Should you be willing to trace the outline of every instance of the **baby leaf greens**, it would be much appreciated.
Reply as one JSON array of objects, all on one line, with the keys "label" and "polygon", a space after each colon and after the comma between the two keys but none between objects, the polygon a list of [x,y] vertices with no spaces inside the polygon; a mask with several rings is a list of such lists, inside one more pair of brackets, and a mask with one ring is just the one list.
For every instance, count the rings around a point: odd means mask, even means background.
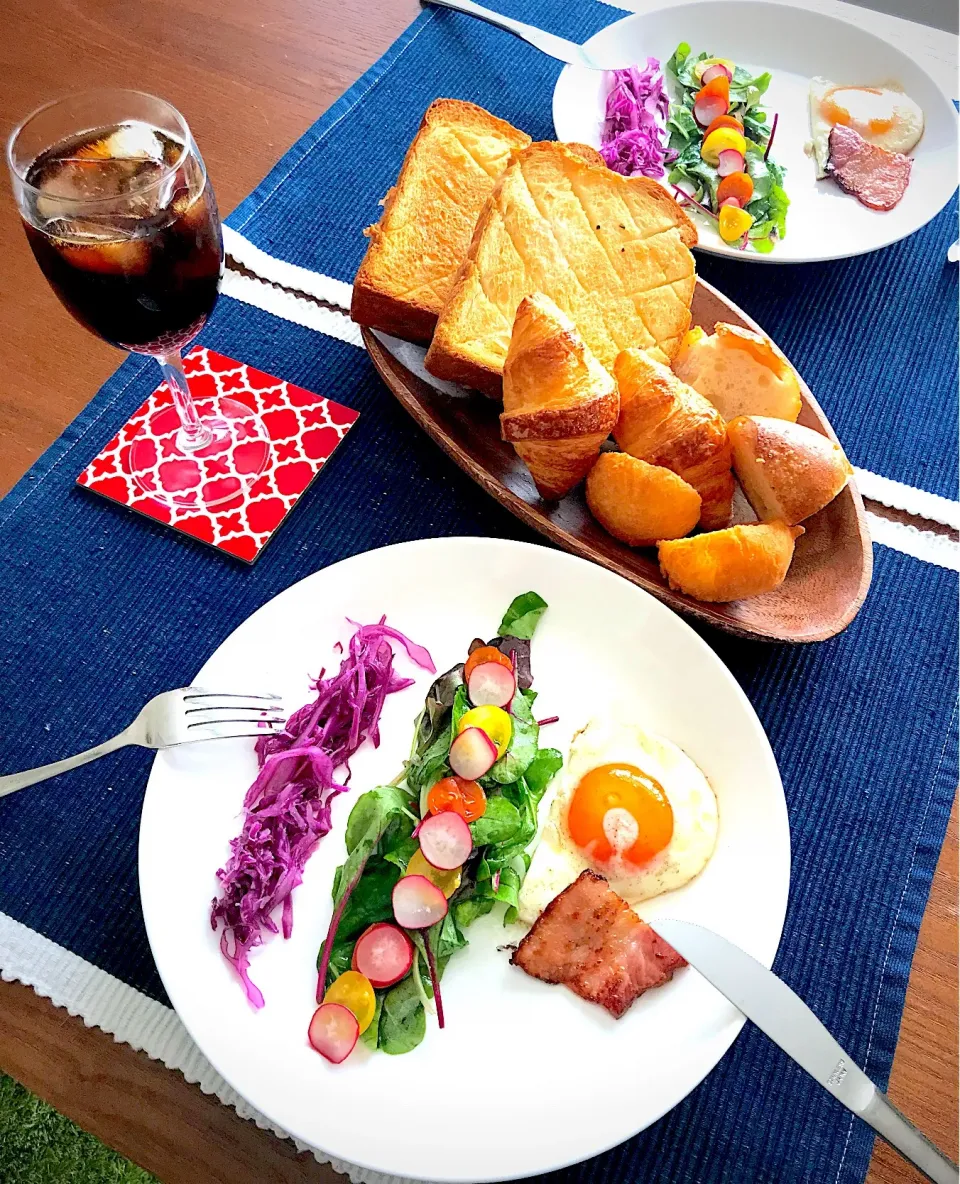
[{"label": "baby leaf greens", "polygon": [[[402,916],[396,899],[416,883],[435,894],[437,886],[448,897],[446,914],[426,928],[408,930],[414,953],[409,973],[385,989],[377,989],[374,1019],[360,1037],[366,1045],[396,1056],[417,1047],[426,1033],[426,1010],[436,1013],[439,1025],[444,1026],[440,982],[450,957],[467,945],[466,929],[500,902],[505,905],[504,924],[515,921],[519,890],[531,860],[527,850],[537,831],[537,806],[563,760],[557,750],[540,747],[539,727],[533,709],[536,693],[531,689],[530,642],[547,605],[539,595],[531,591],[513,600],[500,624],[499,635],[488,642],[472,642],[473,662],[508,659],[518,682],[509,710],[471,705],[462,662],[437,678],[428,691],[403,774],[393,784],[372,789],[356,800],[345,834],[347,857],[333,878],[333,916],[318,958],[318,1002],[337,977],[357,965],[354,948],[370,927]],[[461,868],[446,872],[429,864],[417,838],[421,821],[457,799],[458,786],[466,793],[458,810],[468,822],[473,848]],[[498,758],[476,784],[452,777],[449,751],[460,727],[479,726],[494,712],[491,742],[497,745]],[[394,887],[406,873],[421,880],[407,879],[394,897]]]}]

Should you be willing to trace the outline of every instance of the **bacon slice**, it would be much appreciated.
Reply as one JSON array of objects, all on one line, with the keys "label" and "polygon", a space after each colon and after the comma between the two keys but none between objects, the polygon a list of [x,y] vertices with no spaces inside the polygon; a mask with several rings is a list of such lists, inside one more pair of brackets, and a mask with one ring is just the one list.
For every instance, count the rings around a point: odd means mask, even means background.
[{"label": "bacon slice", "polygon": [[581,997],[604,1007],[616,1018],[620,1018],[641,994],[668,981],[675,970],[685,965],[685,960],[655,933],[608,885],[606,879],[587,869],[548,905],[512,956],[511,962],[532,976],[546,982],[564,984]]},{"label": "bacon slice", "polygon": [[912,160],[906,156],[869,143],[854,129],[844,125],[837,125],[832,128],[829,138],[829,168],[841,188],[857,197],[860,202],[870,208],[881,211],[887,211],[895,207],[902,198],[909,182]]}]

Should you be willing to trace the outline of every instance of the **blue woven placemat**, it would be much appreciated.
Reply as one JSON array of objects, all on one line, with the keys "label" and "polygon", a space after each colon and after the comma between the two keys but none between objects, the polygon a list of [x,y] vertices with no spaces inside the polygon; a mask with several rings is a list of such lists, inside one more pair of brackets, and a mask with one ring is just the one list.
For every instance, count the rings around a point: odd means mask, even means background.
[{"label": "blue woven placemat", "polygon": [[[76,474],[155,385],[154,362],[130,358],[0,506],[0,686],[0,770],[25,767],[56,758],[119,730],[152,693],[187,682],[214,648],[254,609],[295,580],[344,556],[402,539],[455,534],[530,537],[429,442],[386,393],[362,351],[224,297],[203,336],[204,343],[358,409],[359,423],[257,564],[249,569],[73,487]],[[777,969],[808,1001],[877,1082],[887,1081],[913,950],[957,779],[957,582],[954,573],[878,547],[873,590],[859,617],[841,637],[811,648],[766,647],[703,632],[741,682],[769,733],[786,786],[794,852],[791,901]],[[868,259],[806,268],[740,268],[702,259],[700,268],[770,329],[807,371],[830,377],[814,384],[856,461],[892,477],[955,497],[955,278],[940,267],[950,230],[946,214],[915,238]],[[440,93],[477,99],[538,135],[547,135],[553,68],[510,39],[446,13],[422,16],[384,58],[299,142],[229,221],[266,250],[347,280],[364,247],[358,231],[372,219],[425,105]],[[83,770],[0,802],[0,909],[145,993],[165,1002],[144,934],[136,885],[136,835],[150,755],[127,749]],[[754,1032],[747,1030],[710,1078],[657,1126],[612,1152],[553,1177],[585,1184],[642,1179],[658,1184],[859,1183],[872,1145],[868,1133]],[[512,4],[514,13],[579,38],[610,20],[609,9],[585,4],[558,11],[544,0]],[[894,339],[865,338],[845,299],[851,275],[859,286],[856,299]],[[893,316],[885,289],[892,271],[911,278]]]}]

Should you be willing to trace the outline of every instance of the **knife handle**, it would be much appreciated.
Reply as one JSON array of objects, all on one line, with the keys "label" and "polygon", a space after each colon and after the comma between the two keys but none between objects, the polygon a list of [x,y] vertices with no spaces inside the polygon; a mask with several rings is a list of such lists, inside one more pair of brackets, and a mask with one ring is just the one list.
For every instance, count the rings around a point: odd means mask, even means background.
[{"label": "knife handle", "polygon": [[878,1134],[918,1168],[925,1177],[936,1184],[958,1184],[960,1173],[957,1166],[915,1127],[887,1098],[885,1094],[878,1089],[860,1115]]}]

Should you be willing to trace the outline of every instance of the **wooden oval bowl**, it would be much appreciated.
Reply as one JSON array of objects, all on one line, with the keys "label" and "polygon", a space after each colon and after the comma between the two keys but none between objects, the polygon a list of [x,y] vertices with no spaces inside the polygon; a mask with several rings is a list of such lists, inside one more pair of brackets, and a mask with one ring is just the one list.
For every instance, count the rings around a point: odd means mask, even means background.
[{"label": "wooden oval bowl", "polygon": [[[396,398],[457,464],[512,513],[560,547],[602,565],[646,589],[678,611],[741,637],[772,642],[805,643],[824,640],[839,633],[853,620],[867,594],[872,574],[872,549],[860,495],[852,479],[835,500],[805,523],[786,581],[772,593],[726,604],[708,604],[671,590],[660,573],[654,549],[633,549],[609,535],[589,513],[581,487],[556,503],[541,499],[524,464],[499,434],[500,401],[430,378],[422,368],[424,349],[364,328],[361,334],[374,365]],[[711,331],[719,320],[763,332],[755,322],[703,280],[699,280],[692,304],[692,323]],[[828,420],[801,378],[802,408],[798,422],[837,440]]]}]

